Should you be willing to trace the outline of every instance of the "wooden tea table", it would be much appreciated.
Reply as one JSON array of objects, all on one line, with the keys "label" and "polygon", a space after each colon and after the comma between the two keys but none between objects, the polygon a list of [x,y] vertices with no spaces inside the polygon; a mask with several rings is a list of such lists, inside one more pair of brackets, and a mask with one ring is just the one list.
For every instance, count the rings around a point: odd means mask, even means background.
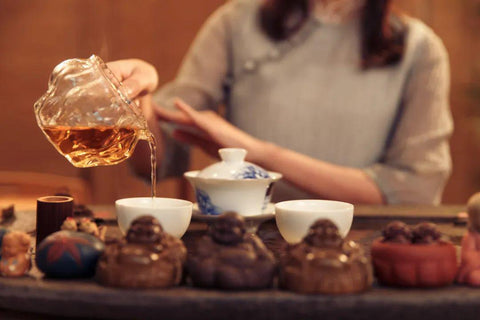
[{"label": "wooden tea table", "polygon": [[[296,294],[275,289],[250,292],[231,292],[195,289],[187,285],[165,290],[125,290],[108,288],[97,285],[93,280],[47,280],[39,278],[34,269],[31,276],[18,279],[0,278],[0,319],[63,319],[67,318],[94,319],[239,319],[427,319],[480,319],[480,290],[456,285],[439,289],[419,290],[387,288],[375,284],[371,290],[362,294],[337,296],[317,295],[313,296]],[[457,245],[466,229],[465,221],[456,217],[464,208],[460,206],[425,207],[400,206],[356,206],[353,227],[348,237],[365,245],[368,251],[372,239],[378,237],[383,226],[394,219],[399,219],[412,224],[426,220],[438,223],[441,230],[449,235]],[[257,232],[270,249],[279,252],[283,242],[273,220],[265,222]],[[184,238],[187,248],[206,230],[206,224],[193,222]],[[92,208],[106,219],[113,218],[112,207],[97,208]],[[34,211],[18,213],[22,219],[35,219]],[[118,228],[110,221],[109,236],[119,235]]]}]

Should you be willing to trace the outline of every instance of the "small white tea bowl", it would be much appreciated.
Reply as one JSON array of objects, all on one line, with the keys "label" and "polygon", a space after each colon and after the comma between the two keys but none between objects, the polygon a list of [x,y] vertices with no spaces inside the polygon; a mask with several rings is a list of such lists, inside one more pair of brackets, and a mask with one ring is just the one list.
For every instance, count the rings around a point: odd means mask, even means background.
[{"label": "small white tea bowl", "polygon": [[184,235],[189,225],[191,220],[193,204],[189,201],[179,199],[167,198],[138,197],[136,198],[130,198],[120,199],[115,202],[116,211],[118,224],[121,231],[125,234],[128,230],[132,221],[141,216],[145,215],[149,215],[158,219],[164,231],[175,237],[180,238]]},{"label": "small white tea bowl", "polygon": [[282,236],[287,242],[292,244],[300,242],[307,233],[311,225],[318,219],[330,219],[338,228],[339,232],[342,237],[346,237],[351,227],[353,219],[354,206],[349,203],[337,201],[323,200],[313,200],[295,200],[280,202],[275,204],[275,217],[277,226]]}]

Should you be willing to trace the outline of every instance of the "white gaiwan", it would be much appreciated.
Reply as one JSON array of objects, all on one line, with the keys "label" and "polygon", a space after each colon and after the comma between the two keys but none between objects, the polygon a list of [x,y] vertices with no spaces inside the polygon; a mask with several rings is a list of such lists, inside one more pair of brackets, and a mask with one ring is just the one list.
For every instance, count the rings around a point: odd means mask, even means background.
[{"label": "white gaiwan", "polygon": [[246,149],[234,148],[226,148],[218,150],[222,160],[200,171],[190,171],[183,174],[192,185],[195,190],[196,197],[199,208],[202,214],[209,215],[218,215],[226,211],[234,211],[243,216],[249,216],[260,215],[268,204],[271,198],[273,184],[281,178],[281,174],[273,172],[268,172],[260,167],[244,160],[247,153]]}]

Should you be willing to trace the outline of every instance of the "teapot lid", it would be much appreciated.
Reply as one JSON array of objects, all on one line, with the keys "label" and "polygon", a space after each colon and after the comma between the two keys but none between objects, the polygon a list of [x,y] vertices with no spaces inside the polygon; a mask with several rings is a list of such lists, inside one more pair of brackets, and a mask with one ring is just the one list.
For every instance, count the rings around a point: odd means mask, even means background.
[{"label": "teapot lid", "polygon": [[235,180],[242,179],[264,179],[270,177],[267,171],[260,167],[250,162],[244,161],[247,151],[241,148],[223,148],[219,150],[219,154],[222,161],[212,164],[201,171],[197,176],[202,178]]}]

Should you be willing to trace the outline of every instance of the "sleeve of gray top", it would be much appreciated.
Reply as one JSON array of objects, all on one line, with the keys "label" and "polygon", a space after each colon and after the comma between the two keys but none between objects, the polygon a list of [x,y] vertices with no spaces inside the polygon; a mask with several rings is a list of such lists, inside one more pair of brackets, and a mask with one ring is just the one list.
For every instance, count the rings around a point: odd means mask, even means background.
[{"label": "sleeve of gray top", "polygon": [[[158,90],[154,95],[154,101],[159,107],[175,109],[173,102],[177,96],[193,107],[200,110],[205,109],[216,109],[224,99],[223,88],[223,82],[227,73],[229,62],[229,21],[238,1],[230,1],[214,12],[206,21],[197,35],[183,60],[179,71],[175,79]],[[173,139],[171,134],[175,126],[162,123],[161,126],[163,133],[165,148],[165,154],[163,163],[158,173],[160,177],[179,176],[188,169],[189,159],[189,146],[182,145]]]},{"label": "sleeve of gray top", "polygon": [[378,185],[387,203],[391,204],[400,203],[413,203],[436,204],[440,203],[443,190],[451,171],[451,160],[448,140],[453,130],[453,123],[449,105],[449,93],[450,81],[448,55],[440,39],[432,32],[426,35],[418,45],[411,71],[406,82],[396,129],[392,139],[388,146],[383,160],[364,170]]}]

